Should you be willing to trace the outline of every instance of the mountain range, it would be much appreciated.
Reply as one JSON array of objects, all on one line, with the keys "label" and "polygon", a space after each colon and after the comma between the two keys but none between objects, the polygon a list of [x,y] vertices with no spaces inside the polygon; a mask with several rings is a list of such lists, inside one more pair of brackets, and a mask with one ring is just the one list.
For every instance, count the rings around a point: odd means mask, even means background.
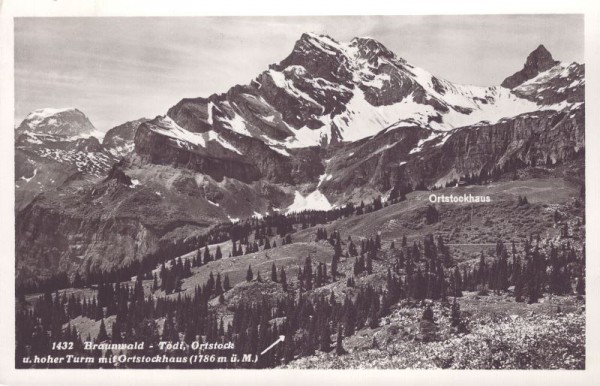
[{"label": "mountain range", "polygon": [[219,223],[312,209],[325,210],[403,190],[432,189],[529,166],[560,163],[581,156],[584,150],[585,92],[584,64],[557,62],[542,44],[530,53],[523,67],[496,86],[483,87],[455,84],[412,65],[372,38],[355,38],[346,43],[319,34],[303,33],[287,57],[269,67],[245,85],[234,85],[226,93],[182,100],[161,116],[127,122],[100,136],[85,115],[77,109],[44,109],[34,111],[15,129],[17,281],[61,272],[82,273],[119,267],[179,244]]}]

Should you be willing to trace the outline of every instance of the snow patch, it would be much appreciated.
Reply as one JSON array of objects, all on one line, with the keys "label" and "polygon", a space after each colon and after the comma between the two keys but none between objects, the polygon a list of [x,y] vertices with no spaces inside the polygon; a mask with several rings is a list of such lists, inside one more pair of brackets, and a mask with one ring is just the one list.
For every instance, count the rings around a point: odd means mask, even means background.
[{"label": "snow patch", "polygon": [[287,209],[287,214],[295,212],[300,212],[306,210],[330,210],[332,207],[325,195],[324,195],[318,190],[314,191],[305,197],[298,191],[295,192],[294,202]]},{"label": "snow patch", "polygon": [[209,140],[218,142],[220,144],[225,148],[226,148],[240,155],[242,155],[242,153],[236,148],[231,144],[229,142],[222,138],[213,131],[209,131],[208,134]]},{"label": "snow patch", "polygon": [[28,183],[29,182],[37,175],[37,169],[38,168],[34,169],[33,175],[31,177],[27,178],[23,176],[21,177],[21,181],[22,180]]},{"label": "snow patch", "polygon": [[317,187],[320,187],[323,181],[327,181],[331,180],[333,176],[330,174],[325,173],[320,176],[319,177],[319,181]]},{"label": "snow patch", "polygon": [[70,111],[74,111],[75,108],[70,107],[68,108],[47,108],[35,110],[28,115],[25,119],[28,123],[30,127],[35,126],[42,122],[45,119],[54,115],[65,112]]},{"label": "snow patch", "polygon": [[292,81],[286,77],[284,73],[273,70],[268,70],[268,74],[273,80],[276,86],[283,89],[285,91],[290,95],[296,98],[303,99],[315,105],[320,107],[323,111],[325,107],[322,106],[307,94],[300,90],[296,88]]},{"label": "snow patch", "polygon": [[291,154],[286,151],[285,149],[274,146],[270,146],[270,148],[278,153],[283,155],[287,157],[291,157]]},{"label": "snow patch", "polygon": [[234,117],[230,119],[221,119],[221,123],[222,122],[226,124],[230,127],[230,129],[237,133],[245,136],[252,137],[252,134],[247,130],[245,121],[241,116],[236,113],[235,113]]},{"label": "snow patch", "polygon": [[432,132],[427,138],[419,140],[417,146],[410,151],[409,154],[413,154],[419,152],[423,150],[423,146],[425,143],[435,139],[436,138],[442,134],[440,133]]},{"label": "snow patch", "polygon": [[176,140],[183,141],[193,144],[197,146],[206,147],[206,142],[201,134],[197,133],[193,133],[186,130],[181,127],[173,120],[167,115],[166,115],[161,119],[160,123],[164,125],[166,129],[156,126],[152,126],[151,130],[163,135],[167,136]]}]

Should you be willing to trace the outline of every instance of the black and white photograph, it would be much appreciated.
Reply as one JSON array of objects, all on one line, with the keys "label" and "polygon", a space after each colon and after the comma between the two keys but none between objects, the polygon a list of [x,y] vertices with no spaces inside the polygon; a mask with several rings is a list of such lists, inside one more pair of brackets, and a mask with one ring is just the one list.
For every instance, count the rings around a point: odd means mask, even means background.
[{"label": "black and white photograph", "polygon": [[14,156],[12,181],[3,181],[13,192],[14,241],[6,242],[6,250],[14,250],[14,308],[0,310],[14,327],[14,369],[40,371],[45,369],[180,370],[338,369],[419,370],[585,370],[591,364],[586,357],[586,259],[586,50],[584,13],[440,15],[423,15],[60,17],[13,17],[14,123],[3,128]]}]

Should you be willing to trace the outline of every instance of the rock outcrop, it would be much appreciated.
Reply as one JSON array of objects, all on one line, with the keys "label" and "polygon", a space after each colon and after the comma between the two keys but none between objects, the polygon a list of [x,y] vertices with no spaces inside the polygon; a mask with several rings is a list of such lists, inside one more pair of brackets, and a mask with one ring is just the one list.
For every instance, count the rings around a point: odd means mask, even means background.
[{"label": "rock outcrop", "polygon": [[131,154],[134,148],[134,139],[135,133],[140,124],[141,124],[149,120],[145,118],[141,118],[141,119],[130,121],[115,127],[106,132],[102,144],[104,148],[114,156],[119,158]]}]

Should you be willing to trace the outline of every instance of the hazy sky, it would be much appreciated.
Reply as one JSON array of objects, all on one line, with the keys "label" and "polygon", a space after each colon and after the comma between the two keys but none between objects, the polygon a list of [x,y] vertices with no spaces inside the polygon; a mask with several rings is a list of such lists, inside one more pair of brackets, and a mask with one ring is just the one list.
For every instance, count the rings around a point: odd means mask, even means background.
[{"label": "hazy sky", "polygon": [[129,18],[22,18],[15,20],[15,120],[17,125],[32,110],[47,107],[77,107],[86,114],[98,129],[106,130],[128,120],[161,115],[182,98],[204,96],[225,91],[234,84],[246,84],[271,64],[284,59],[291,51],[295,42],[303,32],[325,33],[339,41],[348,41],[357,36],[367,36],[377,39],[398,55],[436,75],[454,82],[482,85],[499,84],[503,79],[521,68],[527,55],[540,44],[544,44],[557,60],[583,62],[583,17],[578,15],[541,15],[537,16],[398,16],[370,17],[251,17]]}]

